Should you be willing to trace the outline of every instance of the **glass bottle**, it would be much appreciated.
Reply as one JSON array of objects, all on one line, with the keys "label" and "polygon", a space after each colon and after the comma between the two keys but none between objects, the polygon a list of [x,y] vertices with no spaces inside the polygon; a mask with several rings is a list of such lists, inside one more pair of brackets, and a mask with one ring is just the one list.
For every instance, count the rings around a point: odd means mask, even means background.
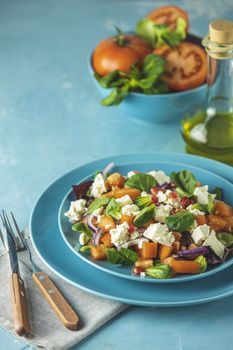
[{"label": "glass bottle", "polygon": [[202,111],[198,111],[190,118],[183,121],[182,126],[182,135],[186,143],[186,152],[211,158],[233,165],[233,22],[226,20],[215,20],[209,24],[209,34],[202,42],[208,55],[207,97],[206,105]]}]

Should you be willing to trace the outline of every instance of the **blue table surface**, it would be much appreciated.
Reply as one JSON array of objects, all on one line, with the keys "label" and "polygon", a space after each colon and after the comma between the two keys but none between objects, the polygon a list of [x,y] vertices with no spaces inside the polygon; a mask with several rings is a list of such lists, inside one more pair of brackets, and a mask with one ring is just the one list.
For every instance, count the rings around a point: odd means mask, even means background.
[{"label": "blue table surface", "polygon": [[[184,151],[184,145],[178,130],[179,123],[155,125],[121,115],[117,108],[103,108],[99,103],[100,97],[88,74],[87,67],[87,57],[97,42],[113,33],[113,23],[125,31],[131,30],[137,21],[156,6],[172,3],[181,6],[189,12],[192,32],[204,36],[208,30],[208,23],[215,18],[226,18],[233,19],[233,4],[231,0],[176,1],[98,0],[39,0],[1,0],[0,5],[0,132],[0,207],[14,211],[22,228],[27,225],[32,207],[38,196],[48,184],[67,171],[80,165],[96,159],[117,154],[142,151]],[[176,308],[168,309],[133,307],[123,313],[93,334],[77,347],[82,350],[111,349],[141,349],[142,343],[144,349],[162,349],[166,350],[197,349],[225,350],[233,348],[233,297],[213,303],[189,308]],[[0,327],[0,350],[30,349],[30,347],[17,340]]]}]

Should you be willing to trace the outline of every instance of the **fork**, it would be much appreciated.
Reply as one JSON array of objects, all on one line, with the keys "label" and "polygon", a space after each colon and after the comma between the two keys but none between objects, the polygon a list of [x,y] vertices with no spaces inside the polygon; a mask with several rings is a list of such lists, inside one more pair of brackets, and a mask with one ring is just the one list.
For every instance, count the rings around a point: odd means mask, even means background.
[{"label": "fork", "polygon": [[8,224],[11,230],[14,235],[19,241],[19,249],[26,251],[28,255],[31,265],[31,270],[26,263],[25,265],[28,267],[32,274],[32,278],[35,283],[46,300],[54,311],[65,327],[71,330],[77,330],[79,321],[79,317],[78,316],[58,289],[46,273],[40,270],[33,260],[31,251],[26,239],[23,234],[20,230],[15,218],[11,211],[11,219],[14,225],[14,230],[8,217],[6,216]]}]

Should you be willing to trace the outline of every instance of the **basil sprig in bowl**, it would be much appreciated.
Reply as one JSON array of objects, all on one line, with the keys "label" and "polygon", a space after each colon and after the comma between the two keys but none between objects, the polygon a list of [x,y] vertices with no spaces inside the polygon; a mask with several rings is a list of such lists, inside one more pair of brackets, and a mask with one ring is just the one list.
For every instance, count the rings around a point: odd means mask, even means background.
[{"label": "basil sprig in bowl", "polygon": [[[110,108],[110,106],[114,106],[120,113],[130,117],[141,119],[145,121],[160,123],[166,122],[170,122],[182,119],[185,114],[190,113],[203,105],[205,101],[206,91],[206,83],[196,88],[179,92],[168,92],[165,86],[159,82],[158,87],[158,93],[154,94],[149,94],[141,92],[131,92],[124,96],[123,90],[121,95],[109,97],[111,93],[114,89],[112,85],[114,86],[114,79],[117,79],[116,74],[109,78],[111,79],[98,79],[92,65],[92,53],[88,60],[88,69],[93,82],[103,99],[101,103],[107,107],[105,108]],[[198,37],[192,34],[188,34],[186,40],[198,45],[201,46],[201,38]],[[159,67],[164,67],[161,63]],[[150,80],[150,76],[147,76],[148,80]],[[158,73],[154,71],[154,74]]]}]

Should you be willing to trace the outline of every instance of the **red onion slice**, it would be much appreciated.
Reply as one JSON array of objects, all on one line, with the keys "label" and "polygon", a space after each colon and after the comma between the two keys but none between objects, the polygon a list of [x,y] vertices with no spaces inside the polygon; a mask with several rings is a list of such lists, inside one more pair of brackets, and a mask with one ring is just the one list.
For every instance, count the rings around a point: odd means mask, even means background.
[{"label": "red onion slice", "polygon": [[107,164],[102,171],[102,174],[105,179],[107,175],[111,170],[112,170],[115,165],[114,162],[110,162],[112,163]]},{"label": "red onion slice", "polygon": [[96,216],[93,214],[94,213],[90,214],[84,217],[84,220],[86,224],[87,224],[92,231],[96,233],[98,231],[97,226],[96,228],[92,222],[92,219]]},{"label": "red onion slice", "polygon": [[178,251],[175,255],[179,257],[187,256],[204,255],[205,255],[209,253],[209,251],[208,247],[204,246],[202,247],[200,247],[188,250],[184,250]]},{"label": "red onion slice", "polygon": [[101,236],[101,232],[99,230],[97,233],[96,231],[93,235],[93,237],[92,242],[94,246],[95,244],[95,246],[99,244],[99,241]]},{"label": "red onion slice", "polygon": [[145,238],[138,238],[134,240],[132,240],[130,241],[118,246],[117,247],[118,250],[122,248],[127,248],[134,245],[138,245],[138,248],[142,248],[143,241],[144,242],[148,242],[149,240]]}]

